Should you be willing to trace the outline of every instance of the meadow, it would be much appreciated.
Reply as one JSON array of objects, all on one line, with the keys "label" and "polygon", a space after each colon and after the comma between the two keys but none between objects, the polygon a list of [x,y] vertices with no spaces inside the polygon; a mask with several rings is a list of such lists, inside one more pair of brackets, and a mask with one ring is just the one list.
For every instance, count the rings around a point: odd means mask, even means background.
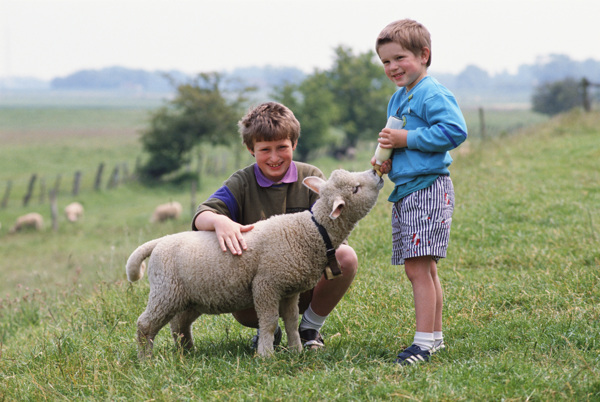
[{"label": "meadow", "polygon": [[[187,186],[144,187],[132,181],[112,190],[83,191],[79,197],[87,212],[82,222],[69,225],[62,217],[58,229],[7,235],[12,219],[26,211],[17,200],[0,211],[0,400],[331,400],[600,400],[600,252],[598,247],[600,222],[600,114],[575,111],[555,118],[527,124],[516,131],[502,128],[483,142],[475,136],[453,152],[452,174],[457,198],[448,257],[438,265],[445,293],[444,332],[448,348],[429,363],[413,367],[398,367],[391,363],[397,353],[412,341],[414,320],[411,288],[401,267],[390,266],[390,205],[386,199],[392,187],[388,181],[376,207],[358,226],[349,239],[359,256],[359,274],[347,295],[323,328],[327,349],[317,353],[292,354],[281,347],[272,359],[256,358],[248,343],[254,331],[240,326],[230,315],[201,317],[194,325],[196,349],[189,354],[175,348],[166,328],[157,337],[154,359],[138,362],[135,340],[136,320],[145,307],[149,287],[146,278],[132,285],[125,280],[124,264],[129,254],[140,242],[188,228],[194,202]],[[10,112],[0,108],[0,180],[23,180],[39,169],[50,177],[79,168],[92,173],[99,162],[114,163],[135,158],[140,152],[137,136],[148,109],[88,109],[89,115],[66,125],[67,117],[51,114],[27,128],[8,124]],[[185,205],[182,219],[153,225],[148,220],[155,205],[173,199]],[[314,160],[326,174],[337,167],[358,171],[369,167],[370,150],[366,146],[353,161]],[[204,175],[196,200],[205,200],[227,175]],[[509,123],[511,112],[502,110],[495,121]],[[31,202],[48,218],[49,205]],[[58,199],[61,206],[71,200],[68,191]]]}]

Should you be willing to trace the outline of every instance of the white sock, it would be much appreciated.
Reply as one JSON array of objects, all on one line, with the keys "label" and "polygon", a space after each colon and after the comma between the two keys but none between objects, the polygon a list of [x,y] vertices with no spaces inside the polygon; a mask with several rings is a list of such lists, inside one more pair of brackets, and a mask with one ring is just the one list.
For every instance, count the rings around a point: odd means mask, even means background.
[{"label": "white sock", "polygon": [[436,347],[440,346],[443,342],[443,335],[442,331],[435,331],[433,332],[434,336],[434,347]]},{"label": "white sock", "polygon": [[304,313],[299,327],[300,330],[311,329],[315,329],[313,330],[319,331],[323,325],[327,317],[328,316],[318,316],[312,309],[310,304],[307,309]]},{"label": "white sock", "polygon": [[413,343],[414,344],[418,346],[423,350],[430,350],[433,348],[434,344],[434,334],[432,333],[419,332],[415,332],[415,335]]}]

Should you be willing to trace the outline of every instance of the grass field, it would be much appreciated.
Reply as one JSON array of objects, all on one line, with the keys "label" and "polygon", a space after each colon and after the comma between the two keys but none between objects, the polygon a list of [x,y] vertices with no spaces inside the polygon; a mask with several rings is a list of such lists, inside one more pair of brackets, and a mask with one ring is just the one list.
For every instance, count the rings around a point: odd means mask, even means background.
[{"label": "grass field", "polygon": [[[468,141],[453,153],[455,161],[451,169],[457,197],[449,256],[438,265],[445,294],[444,331],[448,349],[423,366],[400,368],[391,363],[396,353],[412,341],[414,322],[411,288],[400,267],[390,266],[389,181],[373,211],[361,222],[349,240],[359,255],[360,271],[349,293],[325,324],[325,352],[293,354],[281,349],[270,359],[255,358],[248,342],[254,331],[240,326],[229,315],[201,317],[193,326],[197,349],[188,355],[174,348],[166,328],[157,337],[154,359],[140,363],[136,358],[135,321],[145,306],[149,287],[146,279],[131,285],[125,280],[124,263],[131,250],[145,240],[189,228],[190,211],[179,221],[158,225],[147,222],[154,205],[173,198],[193,208],[187,188],[146,188],[132,182],[111,191],[89,192],[81,197],[87,211],[83,222],[71,226],[62,221],[56,234],[49,227],[41,233],[5,234],[11,218],[24,211],[18,205],[0,211],[0,273],[0,400],[282,400],[292,398],[299,400],[600,400],[600,253],[598,245],[600,233],[600,115],[575,111],[523,130],[484,141]],[[317,161],[326,173],[339,166],[353,171],[368,168],[369,151],[353,162]],[[207,177],[197,199],[203,200],[217,187],[224,177]],[[133,154],[136,122],[112,139],[128,143]]]}]

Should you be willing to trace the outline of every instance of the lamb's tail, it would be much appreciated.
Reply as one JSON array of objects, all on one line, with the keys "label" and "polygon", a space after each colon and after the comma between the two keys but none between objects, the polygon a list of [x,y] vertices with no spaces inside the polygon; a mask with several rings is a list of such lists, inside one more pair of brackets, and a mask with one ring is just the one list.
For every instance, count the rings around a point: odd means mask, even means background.
[{"label": "lamb's tail", "polygon": [[127,277],[130,282],[134,282],[142,278],[144,274],[146,267],[144,260],[151,254],[153,250],[161,239],[162,238],[155,239],[145,243],[138,247],[130,256],[127,261],[126,265],[126,269]]}]

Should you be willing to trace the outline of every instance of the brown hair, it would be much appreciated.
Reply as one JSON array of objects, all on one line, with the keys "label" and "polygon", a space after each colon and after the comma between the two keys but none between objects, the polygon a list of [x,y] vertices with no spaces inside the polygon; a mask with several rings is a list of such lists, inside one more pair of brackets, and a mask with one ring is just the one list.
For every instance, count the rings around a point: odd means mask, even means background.
[{"label": "brown hair", "polygon": [[249,149],[253,150],[255,142],[262,141],[275,141],[288,139],[295,145],[300,135],[300,124],[291,110],[282,104],[275,102],[267,102],[250,109],[247,113],[238,123],[239,130],[243,142]]},{"label": "brown hair", "polygon": [[392,42],[397,43],[405,49],[410,51],[416,55],[420,55],[423,48],[427,47],[429,50],[429,57],[426,66],[429,67],[431,63],[431,40],[429,31],[421,24],[413,20],[407,19],[402,19],[388,24],[379,34],[376,41],[376,51],[378,52],[380,46]]}]

